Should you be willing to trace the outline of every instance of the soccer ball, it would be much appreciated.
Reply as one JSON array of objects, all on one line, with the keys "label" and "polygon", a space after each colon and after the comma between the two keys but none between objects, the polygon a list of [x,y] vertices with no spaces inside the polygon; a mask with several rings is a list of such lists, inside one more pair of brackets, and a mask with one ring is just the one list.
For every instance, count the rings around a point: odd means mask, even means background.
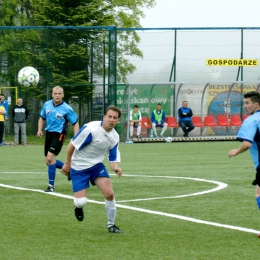
[{"label": "soccer ball", "polygon": [[166,143],[171,143],[172,142],[172,138],[170,137],[166,137],[165,139]]},{"label": "soccer ball", "polygon": [[18,74],[18,81],[20,85],[27,87],[33,87],[37,86],[37,85],[39,81],[39,75],[38,71],[35,68],[28,66],[21,69]]}]

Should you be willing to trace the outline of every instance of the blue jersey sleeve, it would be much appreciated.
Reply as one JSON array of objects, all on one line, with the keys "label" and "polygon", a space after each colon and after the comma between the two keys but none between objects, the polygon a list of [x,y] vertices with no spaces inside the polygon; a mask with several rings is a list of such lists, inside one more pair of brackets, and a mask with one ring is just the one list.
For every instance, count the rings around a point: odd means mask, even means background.
[{"label": "blue jersey sleeve", "polygon": [[46,106],[46,103],[45,103],[42,108],[41,112],[40,113],[40,117],[43,117],[41,118],[46,119],[46,114],[45,110]]},{"label": "blue jersey sleeve", "polygon": [[120,153],[118,147],[118,142],[113,148],[109,150],[108,158],[109,162],[120,162]]},{"label": "blue jersey sleeve", "polygon": [[237,135],[237,140],[242,141],[246,141],[252,143],[253,143],[258,127],[259,122],[257,121],[255,116],[251,116],[251,117],[244,121],[244,122],[239,130],[238,134]]},{"label": "blue jersey sleeve", "polygon": [[68,120],[73,126],[76,122],[77,124],[78,118],[78,117],[76,113],[74,111],[70,106],[68,106],[68,110],[67,117]]},{"label": "blue jersey sleeve", "polygon": [[93,137],[89,127],[86,126],[88,125],[84,125],[74,137],[73,136],[72,143],[77,150],[80,150],[86,146],[91,143]]}]

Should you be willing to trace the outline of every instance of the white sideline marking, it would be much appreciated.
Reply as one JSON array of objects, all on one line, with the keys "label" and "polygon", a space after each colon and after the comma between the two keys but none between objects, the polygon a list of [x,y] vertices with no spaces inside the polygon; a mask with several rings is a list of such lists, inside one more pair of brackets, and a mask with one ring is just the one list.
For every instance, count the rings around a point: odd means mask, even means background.
[{"label": "white sideline marking", "polygon": [[[141,208],[134,207],[118,204],[117,203],[117,207],[145,213],[163,216],[174,218],[196,223],[214,226],[216,227],[220,227],[228,229],[240,231],[249,233],[258,234],[260,233],[260,231],[241,227],[224,224],[217,223],[213,222],[205,221],[189,217],[187,217],[179,215],[157,211],[149,210]],[[0,187],[10,188],[13,189],[20,190],[37,192],[46,194],[47,195],[57,196],[58,197],[70,199],[74,199],[74,197],[72,196],[62,194],[58,193],[47,193],[41,190],[35,189],[30,189],[21,187],[17,187],[9,185],[1,184],[0,182]],[[98,204],[103,204],[104,206],[104,202],[101,202],[92,200],[88,200],[88,202]]]}]

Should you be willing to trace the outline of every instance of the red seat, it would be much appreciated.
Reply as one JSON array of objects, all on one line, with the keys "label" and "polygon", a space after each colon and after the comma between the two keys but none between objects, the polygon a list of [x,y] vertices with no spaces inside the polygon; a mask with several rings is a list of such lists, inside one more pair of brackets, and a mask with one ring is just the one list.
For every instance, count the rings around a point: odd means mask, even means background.
[{"label": "red seat", "polygon": [[242,123],[240,115],[231,115],[230,120],[230,125],[233,126],[241,126],[242,124]]},{"label": "red seat", "polygon": [[167,116],[165,122],[167,123],[169,128],[178,128],[179,126],[177,123],[176,118],[172,116],[168,116],[168,118]]},{"label": "red seat", "polygon": [[218,126],[227,126],[225,127],[230,126],[230,124],[228,120],[228,117],[223,115],[219,115],[217,118]]},{"label": "red seat", "polygon": [[210,127],[218,126],[218,125],[215,121],[214,116],[205,116],[204,121],[204,125]]},{"label": "red seat", "polygon": [[204,123],[202,122],[202,118],[199,116],[193,116],[192,118],[192,122],[195,128],[196,127],[204,127]]},{"label": "red seat", "polygon": [[152,127],[150,123],[150,121],[148,117],[142,117],[142,128],[151,128]]}]

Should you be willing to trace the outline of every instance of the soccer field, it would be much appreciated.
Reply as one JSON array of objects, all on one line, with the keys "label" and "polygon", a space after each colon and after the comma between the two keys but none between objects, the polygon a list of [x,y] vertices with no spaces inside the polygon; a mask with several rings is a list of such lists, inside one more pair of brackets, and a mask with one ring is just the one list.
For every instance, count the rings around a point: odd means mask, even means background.
[{"label": "soccer field", "polygon": [[[254,197],[254,188],[251,184],[255,174],[249,152],[231,158],[227,156],[228,151],[239,146],[240,142],[228,142],[160,143],[138,144],[120,144],[123,176],[119,178],[110,171],[117,202],[117,214],[116,223],[122,231],[121,235],[108,233],[106,225],[106,216],[103,197],[96,187],[91,187],[88,191],[88,202],[84,209],[85,217],[84,222],[79,222],[75,219],[71,183],[57,171],[56,182],[56,193],[43,193],[47,186],[47,175],[42,146],[2,146],[2,163],[0,171],[1,231],[0,256],[1,260],[12,259],[98,259],[103,260],[112,259],[121,260],[172,259],[176,260],[205,259],[259,259],[260,240],[257,236],[260,225],[260,215]],[[58,158],[64,162],[66,145]]]}]

